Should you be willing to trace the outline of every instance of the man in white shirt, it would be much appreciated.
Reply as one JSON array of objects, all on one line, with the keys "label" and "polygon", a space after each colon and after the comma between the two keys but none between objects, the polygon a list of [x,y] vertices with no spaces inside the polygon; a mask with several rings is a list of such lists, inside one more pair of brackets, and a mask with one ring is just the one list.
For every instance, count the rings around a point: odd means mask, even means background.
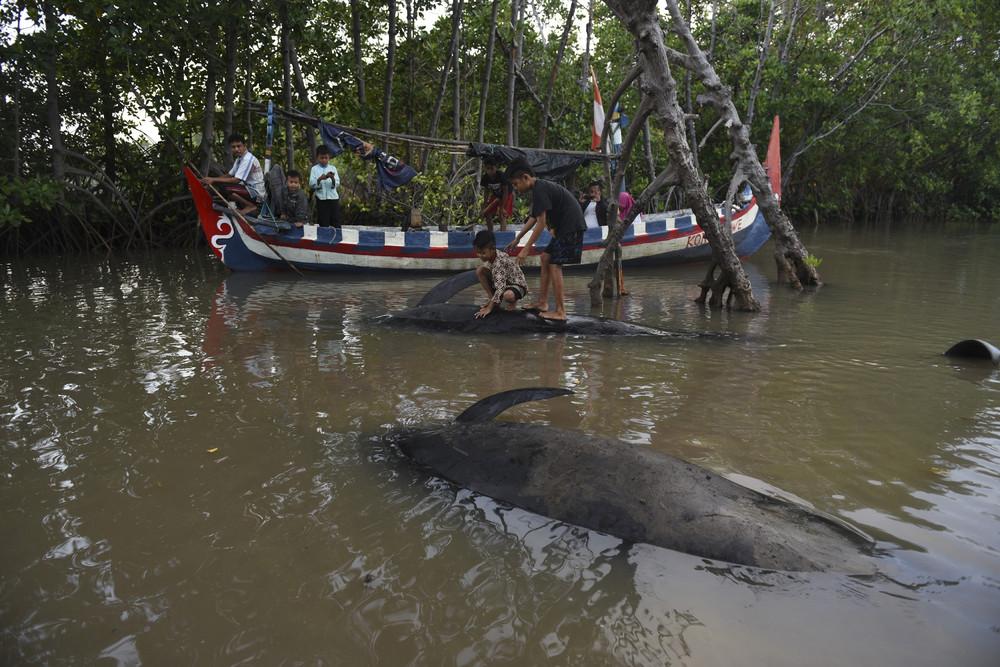
[{"label": "man in white shirt", "polygon": [[330,162],[330,151],[325,145],[317,148],[316,153],[317,164],[312,166],[309,178],[309,185],[315,195],[316,201],[317,222],[319,226],[332,226],[337,228],[341,227],[341,216],[338,189],[340,182],[338,171]]},{"label": "man in white shirt", "polygon": [[592,181],[588,186],[586,190],[581,193],[579,200],[582,211],[583,210],[585,223],[588,229],[597,228],[601,226],[607,225],[607,203],[603,198],[603,187],[601,181]]},{"label": "man in white shirt", "polygon": [[235,161],[227,176],[208,177],[203,180],[207,183],[220,185],[224,195],[240,207],[240,213],[247,214],[256,211],[259,205],[264,202],[266,197],[263,171],[259,162],[248,150],[242,135],[234,134],[227,138]]}]

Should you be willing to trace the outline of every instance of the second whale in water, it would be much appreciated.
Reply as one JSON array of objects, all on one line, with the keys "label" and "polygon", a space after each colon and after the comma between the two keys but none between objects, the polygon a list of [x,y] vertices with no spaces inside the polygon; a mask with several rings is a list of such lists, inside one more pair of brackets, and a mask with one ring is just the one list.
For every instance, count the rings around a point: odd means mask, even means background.
[{"label": "second whale in water", "polygon": [[645,448],[606,438],[546,426],[494,421],[499,412],[519,403],[574,393],[562,388],[530,388],[505,392],[480,400],[448,424],[399,430],[392,437],[403,453],[435,474],[463,487],[551,518],[614,535],[628,542],[642,542],[725,562],[788,571],[832,571],[868,575],[876,571],[872,554],[875,542],[861,531],[837,519],[803,506],[751,490],[700,466]]}]

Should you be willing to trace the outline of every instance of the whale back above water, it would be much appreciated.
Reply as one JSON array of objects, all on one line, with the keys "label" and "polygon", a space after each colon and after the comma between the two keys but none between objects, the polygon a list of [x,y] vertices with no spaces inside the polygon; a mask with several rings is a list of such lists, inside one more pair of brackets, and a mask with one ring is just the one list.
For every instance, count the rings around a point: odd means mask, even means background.
[{"label": "whale back above water", "polygon": [[944,354],[946,356],[959,358],[982,359],[990,360],[994,365],[1000,365],[1000,348],[985,340],[979,339],[968,339],[959,342],[950,347]]},{"label": "whale back above water", "polygon": [[618,440],[548,426],[493,421],[502,410],[522,402],[572,393],[562,388],[533,388],[490,396],[469,408],[452,424],[401,431],[395,439],[402,452],[424,467],[455,484],[536,513],[616,536],[628,542],[643,542],[715,560],[776,570],[870,573],[876,570],[871,556],[874,540],[852,526],[806,507],[751,490],[709,470],[646,447],[629,445]]},{"label": "whale back above water", "polygon": [[414,306],[377,318],[380,323],[392,326],[461,333],[507,334],[562,334],[588,336],[650,336],[687,339],[704,338],[726,339],[733,338],[725,334],[704,332],[671,331],[624,321],[580,315],[568,315],[565,321],[542,318],[537,312],[516,309],[508,311],[498,308],[484,318],[475,318],[480,306],[470,303],[449,303],[448,300],[467,288],[479,284],[475,271],[469,271],[447,278],[435,286]]},{"label": "whale back above water", "polygon": [[552,320],[543,318],[536,313],[517,309],[509,311],[497,309],[484,318],[475,318],[480,306],[470,303],[440,303],[409,308],[394,312],[381,318],[380,322],[394,326],[460,333],[517,334],[564,334],[588,336],[647,336],[685,338],[690,339],[704,337],[727,338],[722,334],[691,332],[675,332],[618,320],[575,315],[568,315],[565,321]]}]

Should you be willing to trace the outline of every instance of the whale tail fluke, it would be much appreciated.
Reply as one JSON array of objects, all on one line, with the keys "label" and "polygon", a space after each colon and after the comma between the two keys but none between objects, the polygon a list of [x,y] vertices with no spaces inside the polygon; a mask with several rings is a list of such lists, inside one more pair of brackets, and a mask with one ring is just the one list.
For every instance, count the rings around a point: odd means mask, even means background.
[{"label": "whale tail fluke", "polygon": [[989,359],[995,364],[1000,364],[1000,349],[985,340],[977,339],[968,339],[955,344],[944,353],[946,356],[957,357]]},{"label": "whale tail fluke", "polygon": [[457,294],[467,288],[478,283],[479,280],[476,274],[476,270],[473,269],[447,278],[439,283],[426,293],[417,306],[423,306],[444,303]]},{"label": "whale tail fluke", "polygon": [[456,417],[455,421],[460,423],[483,422],[491,420],[507,409],[515,405],[526,402],[546,399],[573,394],[572,390],[561,388],[535,387],[510,390],[498,393],[479,400]]}]

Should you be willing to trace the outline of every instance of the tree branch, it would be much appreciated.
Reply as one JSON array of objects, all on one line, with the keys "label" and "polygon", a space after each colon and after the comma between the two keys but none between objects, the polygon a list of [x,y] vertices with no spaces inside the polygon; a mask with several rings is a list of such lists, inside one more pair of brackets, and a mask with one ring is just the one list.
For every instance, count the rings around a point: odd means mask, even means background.
[{"label": "tree branch", "polygon": [[831,79],[831,83],[836,82],[849,71],[874,41],[888,30],[888,26],[883,26],[871,34],[863,43],[856,53],[848,59],[838,70]]},{"label": "tree branch", "polygon": [[763,70],[765,65],[769,48],[775,17],[776,4],[775,0],[771,0],[768,22],[760,49],[760,55],[750,93],[745,123],[748,127],[752,127],[752,122],[756,99],[759,93]]},{"label": "tree branch", "polygon": [[[544,110],[544,102],[528,81],[519,65],[515,64],[514,70],[517,78],[528,92],[531,97],[538,106],[540,110]],[[509,57],[512,48],[504,42],[503,37],[498,28],[496,30],[496,38],[505,54]],[[547,122],[551,124],[555,124],[555,119],[550,113],[546,113]]]}]

